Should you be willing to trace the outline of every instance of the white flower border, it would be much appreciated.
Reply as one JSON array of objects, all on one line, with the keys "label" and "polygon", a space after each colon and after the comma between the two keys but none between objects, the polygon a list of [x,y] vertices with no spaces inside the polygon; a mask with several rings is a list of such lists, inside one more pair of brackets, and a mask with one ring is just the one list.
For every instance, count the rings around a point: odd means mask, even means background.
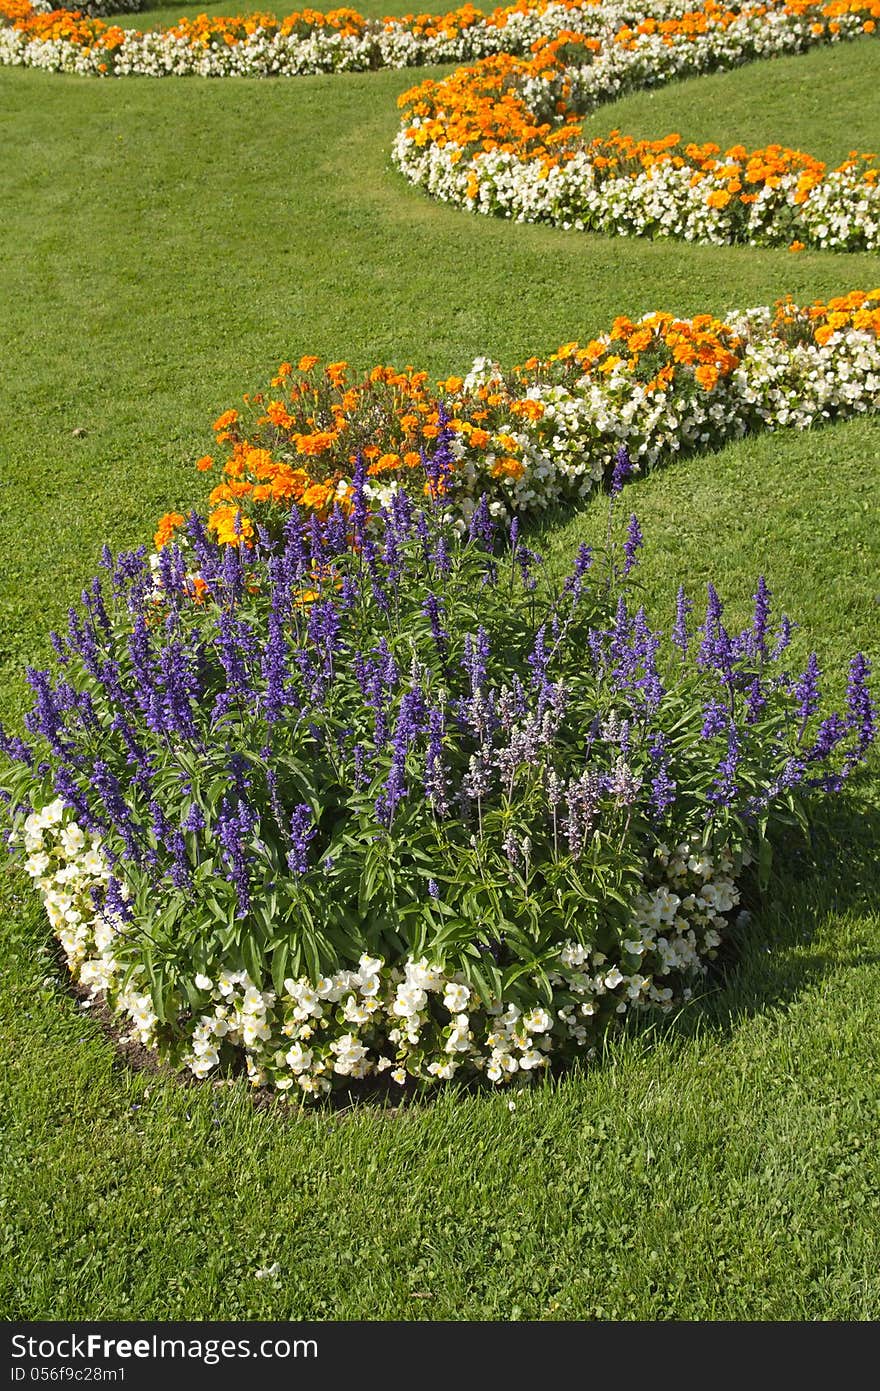
[{"label": "white flower border", "polygon": [[[661,82],[677,75],[732,67],[756,57],[799,51],[817,42],[833,40],[834,34],[819,40],[810,34],[808,21],[772,13],[785,0],[768,0],[769,12],[755,3],[743,5],[744,25],[688,42],[685,50],[694,55],[694,66],[687,65],[681,45],[675,49],[678,69],[665,74],[668,52],[657,40],[641,35],[632,54],[613,40],[621,28],[647,18],[674,19],[700,8],[699,0],[585,0],[566,4],[527,0],[520,6],[497,8],[466,27],[429,36],[409,26],[405,19],[367,20],[362,34],[351,35],[320,28],[306,36],[284,35],[259,27],[249,36],[235,43],[191,44],[163,29],[126,31],[122,45],[111,52],[100,45],[90,48],[61,39],[40,40],[9,25],[0,27],[0,63],[92,76],[290,76],[468,62],[500,53],[528,55],[536,40],[552,39],[565,29],[602,40],[603,52],[594,69],[606,75],[612,91],[597,98],[603,101],[631,86],[651,84],[654,64]],[[854,16],[841,16],[841,38],[854,35]],[[83,8],[94,17],[105,11],[104,0]]]},{"label": "white flower border", "polygon": [[[648,235],[721,245],[731,242],[730,213],[707,202],[707,192],[723,184],[693,180],[693,168],[663,162],[637,176],[597,179],[587,151],[548,169],[540,158],[523,159],[499,149],[470,153],[452,141],[425,139],[432,120],[443,119],[439,116],[405,119],[393,145],[393,160],[408,181],[440,199],[478,213],[616,235]],[[748,4],[728,27],[718,24],[699,36],[639,34],[630,47],[607,41],[591,65],[527,81],[522,95],[538,119],[550,120],[564,80],[570,92],[569,101],[585,112],[618,98],[623,92],[656,87],[676,79],[730,69],[753,60],[803,52],[817,45],[863,37],[864,14],[835,15],[838,31],[811,32],[823,8],[818,3],[797,16]],[[880,248],[880,183],[868,184],[855,169],[829,172],[799,203],[799,174],[783,175],[777,187],[762,186],[756,201],[750,205],[745,239],[751,245],[787,245],[795,239],[824,250],[875,250]]]},{"label": "white flower border", "polygon": [[203,999],[198,1011],[184,1011],[171,1029],[160,1027],[141,965],[127,972],[117,955],[129,929],[95,910],[92,891],[102,889],[111,875],[97,840],[86,836],[59,799],[28,815],[22,835],[26,871],[37,889],[72,976],[95,1000],[102,999],[133,1038],[201,1080],[219,1075],[221,1047],[244,1062],[251,1085],[315,1099],[325,1095],[339,1079],[357,1080],[386,1073],[401,1086],[410,1078],[425,1083],[479,1075],[496,1085],[523,1083],[541,1075],[558,1052],[594,1057],[597,1037],[593,1016],[614,1019],[645,1008],[667,1010],[691,997],[713,960],[739,898],[732,857],[723,850],[713,856],[695,845],[658,846],[653,871],[660,885],[644,888],[634,896],[630,932],[616,960],[571,942],[563,947],[550,977],[555,996],[549,1009],[536,997],[529,1009],[507,1000],[485,1008],[461,976],[448,976],[425,960],[389,963],[362,955],[356,969],[343,970],[314,984],[305,978],[286,980],[279,996],[266,981],[253,982],[245,971],[219,967],[191,981]]},{"label": "white flower border", "polygon": [[[626,445],[636,474],[683,453],[711,451],[751,433],[784,429],[806,430],[828,422],[880,411],[880,340],[872,331],[850,328],[835,331],[825,343],[787,343],[770,332],[775,310],[761,306],[724,315],[722,321],[743,343],[739,366],[707,392],[697,385],[692,370],[679,364],[671,387],[648,392],[622,359],[610,373],[586,372],[571,389],[547,383],[530,386],[524,396],[539,401],[545,412],[538,422],[510,414],[495,432],[493,452],[469,450],[464,434],[455,435],[451,446],[457,459],[453,500],[460,527],[467,523],[479,498],[486,492],[493,516],[502,518],[586,499],[608,476],[620,445]],[[502,385],[502,368],[489,357],[475,359],[462,390],[469,394],[482,385]],[[501,438],[506,435],[517,441],[524,470],[520,478],[493,475],[493,465],[507,453]],[[379,505],[387,505],[397,485],[374,482],[369,490]],[[651,321],[652,314],[633,321],[635,330]],[[608,345],[612,340],[607,332],[594,341]]]}]

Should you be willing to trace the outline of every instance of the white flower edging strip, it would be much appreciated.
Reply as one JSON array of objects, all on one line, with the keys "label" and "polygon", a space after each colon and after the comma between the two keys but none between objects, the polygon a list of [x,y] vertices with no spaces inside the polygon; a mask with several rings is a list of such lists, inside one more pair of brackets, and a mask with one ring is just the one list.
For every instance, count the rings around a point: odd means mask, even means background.
[{"label": "white flower edging strip", "polygon": [[86,836],[58,799],[28,816],[24,828],[25,868],[38,891],[73,978],[96,999],[101,999],[137,1041],[200,1078],[217,1075],[223,1048],[227,1063],[242,1062],[253,1085],[318,1098],[330,1090],[334,1076],[357,1080],[386,1073],[398,1084],[480,1076],[497,1085],[538,1077],[553,1061],[555,1051],[595,1056],[595,1017],[615,1019],[646,1007],[667,1010],[691,997],[714,958],[739,897],[731,860],[723,851],[714,857],[695,846],[659,847],[633,902],[631,932],[617,961],[570,941],[549,973],[555,999],[548,1008],[537,996],[530,1008],[502,1000],[487,1009],[460,977],[448,977],[426,961],[406,960],[400,968],[389,968],[380,959],[361,956],[358,966],[313,983],[304,978],[285,981],[282,993],[240,971],[195,976],[192,983],[203,1003],[175,1022],[172,1039],[166,1039],[155,1012],[143,969],[130,949],[138,929],[96,913],[91,894],[111,877],[98,841]]}]

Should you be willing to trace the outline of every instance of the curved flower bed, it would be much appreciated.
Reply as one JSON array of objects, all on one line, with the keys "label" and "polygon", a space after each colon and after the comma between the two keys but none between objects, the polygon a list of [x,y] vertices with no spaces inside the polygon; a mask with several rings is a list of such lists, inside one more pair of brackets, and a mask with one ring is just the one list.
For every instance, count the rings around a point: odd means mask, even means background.
[{"label": "curved flower bed", "polygon": [[[478,359],[467,374],[429,385],[426,373],[378,365],[357,380],[343,361],[322,366],[314,355],[282,364],[266,390],[244,397],[244,408],[225,411],[214,424],[220,454],[201,457],[196,466],[207,475],[221,474],[208,497],[208,526],[220,541],[250,544],[259,526],[272,526],[292,503],[324,519],[335,504],[348,505],[358,456],[367,462],[365,489],[372,506],[388,506],[399,488],[418,497],[424,486],[424,454],[433,448],[443,421],[451,436],[451,464],[442,481],[444,503],[459,529],[464,529],[483,494],[495,519],[582,500],[610,477],[622,444],[636,473],[681,454],[711,449],[760,429],[805,428],[880,408],[880,288],[799,307],[789,300],[716,319],[708,314],[685,320],[657,311],[634,322],[621,315],[606,332],[583,346],[571,341],[545,359],[534,357],[507,375],[491,359]],[[155,539],[160,548],[184,525],[183,513],[171,511],[161,520]]]},{"label": "curved flower bed", "polygon": [[[852,657],[844,707],[822,714],[817,657],[798,674],[786,668],[790,620],[771,621],[771,594],[759,578],[747,626],[733,628],[711,583],[700,624],[683,589],[664,635],[634,598],[632,580],[644,539],[634,514],[621,532],[617,501],[626,478],[676,453],[714,447],[754,429],[805,428],[880,405],[880,288],[800,308],[789,301],[720,318],[652,313],[505,373],[489,359],[431,388],[424,373],[379,366],[356,380],[345,363],[283,363],[267,389],[214,422],[222,464],[204,455],[198,469],[219,474],[205,516],[167,513],[155,533],[156,553],[109,554],[55,646],[55,669],[27,671],[35,697],[23,738],[0,731],[0,803],[74,977],[146,1045],[200,1079],[243,1068],[255,1085],[306,1098],[386,1072],[396,1084],[481,1076],[496,1085],[525,1081],[574,1056],[592,1056],[602,1032],[632,1011],[672,1008],[698,991],[735,919],[745,872],[766,876],[778,826],[805,821],[813,798],[838,791],[865,759],[878,729],[866,658]],[[877,245],[877,175],[870,155],[831,172],[798,151],[729,151],[613,137],[581,148],[576,120],[585,109],[627,88],[872,32],[878,5],[782,3],[689,11],[684,4],[535,4],[370,23],[353,11],[185,23],[149,34],[128,33],[73,11],[38,12],[23,0],[1,0],[0,61],[94,74],[288,74],[479,58],[477,65],[410,92],[395,155],[408,177],[471,208],[606,230],[853,248]],[[578,549],[566,580],[553,584],[519,531],[519,515],[585,496],[605,480],[612,490],[607,550]]]},{"label": "curved flower bed", "polygon": [[[115,1009],[141,1041],[201,1078],[243,1061],[254,1084],[316,1097],[336,1083],[386,1072],[398,1083],[477,1075],[497,1084],[527,1078],[594,1046],[601,1031],[633,1009],[672,1007],[699,986],[739,903],[738,875],[754,856],[766,870],[773,826],[804,815],[808,797],[837,790],[864,758],[877,730],[864,656],[852,658],[845,709],[820,717],[820,670],[814,656],[799,676],[784,667],[790,621],[771,622],[771,594],[759,579],[751,620],[740,633],[729,627],[712,584],[700,626],[682,589],[667,642],[631,593],[643,539],[636,516],[604,557],[582,545],[563,584],[551,584],[515,526],[498,537],[484,499],[463,538],[443,517],[441,480],[452,465],[451,434],[443,423],[424,469],[429,499],[418,510],[401,491],[390,508],[372,511],[361,463],[347,508],[305,518],[294,507],[249,548],[213,542],[196,515],[151,565],[143,552],[110,556],[56,645],[56,670],[27,673],[36,698],[23,739],[0,732],[14,836],[76,978]],[[630,465],[621,450],[611,506]]]},{"label": "curved flower bed", "polygon": [[394,159],[407,178],[436,196],[481,213],[620,235],[670,236],[717,244],[737,242],[856,251],[880,248],[880,170],[876,155],[854,152],[834,171],[806,153],[775,146],[754,150],[685,144],[674,134],[657,141],[637,141],[613,131],[611,137],[584,141],[579,117],[623,92],[780,53],[802,51],[814,44],[875,32],[880,5],[848,3],[744,6],[734,13],[709,4],[692,14],[624,27],[609,41],[570,31],[535,47],[534,57],[518,58],[509,53],[486,58],[439,81],[427,80],[400,97],[404,124],[395,141]]},{"label": "curved flower bed", "polygon": [[321,12],[309,8],[280,18],[266,12],[230,17],[201,17],[141,33],[101,22],[94,7],[72,10],[32,6],[28,0],[0,0],[0,61],[99,76],[147,75],[254,76],[295,75],[464,61],[499,52],[528,53],[533,42],[553,37],[573,20],[590,33],[613,35],[619,28],[645,13],[686,12],[686,0],[526,0],[485,12],[469,4],[445,13],[369,20],[350,7]]},{"label": "curved flower bed", "polygon": [[[0,62],[99,76],[149,75],[252,76],[291,75],[469,61],[492,55],[528,55],[535,45],[571,31],[579,44],[586,38],[590,51],[572,55],[579,65],[575,83],[583,98],[605,100],[629,86],[732,66],[752,58],[803,50],[812,45],[873,31],[879,7],[861,0],[834,0],[830,3],[778,0],[724,8],[711,0],[695,8],[691,0],[524,0],[486,13],[469,4],[445,13],[369,20],[353,9],[297,11],[283,18],[262,12],[246,16],[199,18],[144,32],[104,24],[93,7],[49,10],[25,0],[0,0]],[[592,75],[580,70],[588,61]]]}]

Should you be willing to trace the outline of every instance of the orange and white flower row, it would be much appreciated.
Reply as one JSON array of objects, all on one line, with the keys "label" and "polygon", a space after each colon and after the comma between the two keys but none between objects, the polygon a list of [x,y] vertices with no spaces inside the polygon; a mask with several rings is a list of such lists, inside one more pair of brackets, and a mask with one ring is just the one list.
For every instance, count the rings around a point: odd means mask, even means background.
[{"label": "orange and white flower row", "polygon": [[606,139],[585,140],[580,117],[628,90],[656,86],[676,78],[729,69],[745,62],[875,33],[880,4],[860,0],[835,0],[831,3],[745,4],[734,13],[708,5],[690,15],[660,21],[650,18],[603,41],[580,33],[565,32],[524,59],[508,53],[487,58],[438,81],[426,80],[402,96],[403,123],[394,145],[394,161],[410,181],[441,199],[480,213],[618,235],[644,235],[720,244],[739,242],[854,251],[880,248],[880,165],[875,154],[853,152],[834,170],[803,152],[772,146],[759,150],[685,144],[674,134],[657,141],[635,141],[615,131]]},{"label": "orange and white flower row", "polygon": [[448,12],[372,20],[349,8],[321,11],[307,9],[279,17],[267,12],[226,17],[204,15],[142,32],[102,22],[93,4],[76,10],[56,9],[28,0],[0,0],[0,55],[0,62],[87,75],[114,76],[285,76],[468,61],[498,52],[528,53],[535,42],[552,38],[572,25],[610,41],[617,32],[647,15],[685,14],[693,0],[525,0],[486,12],[468,3]]},{"label": "orange and white flower row", "polygon": [[[427,373],[378,365],[358,378],[344,361],[324,364],[313,354],[281,365],[266,389],[244,398],[243,408],[224,411],[214,423],[218,457],[204,455],[195,466],[213,481],[208,498],[208,526],[219,541],[249,544],[259,524],[282,523],[292,504],[325,517],[335,504],[347,507],[358,454],[367,462],[367,493],[377,506],[387,505],[399,487],[419,493],[426,486],[422,458],[436,449],[439,430],[446,428],[449,470],[442,487],[452,513],[463,527],[484,493],[495,517],[540,511],[551,505],[580,502],[609,477],[622,444],[638,473],[676,457],[718,448],[749,433],[788,428],[804,429],[880,409],[880,287],[799,306],[788,300],[718,318],[708,314],[683,319],[664,311],[615,319],[607,331],[583,344],[571,342],[506,372],[490,358],[478,358],[466,376],[450,377],[431,385]],[[155,533],[157,548],[181,532],[183,512],[168,512]]]}]

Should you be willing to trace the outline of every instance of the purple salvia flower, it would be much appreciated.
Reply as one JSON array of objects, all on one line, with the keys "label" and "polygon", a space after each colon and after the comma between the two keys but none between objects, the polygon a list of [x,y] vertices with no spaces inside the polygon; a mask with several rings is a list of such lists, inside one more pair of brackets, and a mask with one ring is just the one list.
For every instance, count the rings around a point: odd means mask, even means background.
[{"label": "purple salvia flower", "polygon": [[850,662],[846,707],[847,711],[846,722],[847,729],[857,735],[857,745],[847,758],[847,772],[856,765],[876,738],[877,726],[877,712],[872,700],[868,684],[871,669],[868,659],[861,653],[857,653]]},{"label": "purple salvia flower", "polygon": [[133,918],[133,912],[128,901],[123,897],[122,886],[116,878],[111,876],[107,883],[105,893],[105,910],[115,918],[123,922],[130,922]]},{"label": "purple salvia flower", "polygon": [[528,593],[535,590],[537,582],[532,572],[532,565],[543,564],[543,557],[521,544],[516,547],[515,557],[520,573],[523,586]]},{"label": "purple salvia flower", "polygon": [[355,467],[352,482],[352,515],[354,523],[354,539],[358,545],[362,545],[365,537],[369,509],[366,496],[367,466],[363,454],[359,451],[356,456]]},{"label": "purple salvia flower", "polygon": [[477,506],[472,515],[469,530],[469,537],[472,542],[481,542],[486,549],[491,551],[494,543],[495,528],[490,515],[487,493],[483,493]]},{"label": "purple salvia flower", "polygon": [[746,710],[746,719],[748,724],[755,724],[759,719],[767,703],[759,676],[755,676],[748,685],[745,692]]},{"label": "purple salvia flower", "polygon": [[623,574],[627,577],[637,563],[636,553],[644,544],[643,537],[636,514],[632,514],[627,527],[627,537],[623,545],[624,559]]},{"label": "purple salvia flower", "polygon": [[268,638],[261,657],[261,670],[265,683],[265,689],[262,698],[263,711],[268,722],[272,723],[279,719],[287,703],[286,694],[286,685],[289,678],[288,657],[288,643],[284,633],[284,620],[274,607],[268,619]]},{"label": "purple salvia flower", "polygon": [[749,649],[752,655],[759,657],[763,660],[767,658],[767,637],[769,620],[771,609],[771,594],[763,576],[759,576],[754,597],[754,608],[752,625],[749,636]]},{"label": "purple salvia flower", "polygon": [[592,565],[593,557],[592,548],[583,542],[578,548],[572,575],[567,578],[563,588],[563,592],[571,595],[575,604],[579,602],[582,594],[585,577]]},{"label": "purple salvia flower", "polygon": [[679,586],[676,604],[676,615],[671,636],[672,641],[679,649],[683,658],[687,655],[689,644],[688,619],[694,603],[689,599],[683,586]]},{"label": "purple salvia flower", "polygon": [[416,518],[415,529],[421,545],[423,557],[426,565],[430,563],[430,533],[426,516],[424,510],[420,510]]},{"label": "purple salvia flower", "polygon": [[291,848],[287,856],[287,863],[292,872],[298,875],[304,874],[308,868],[308,848],[317,831],[311,809],[308,805],[303,803],[296,806],[291,817],[290,830]]},{"label": "purple salvia flower", "polygon": [[97,794],[101,805],[122,840],[128,855],[134,863],[140,864],[143,858],[138,829],[133,821],[128,803],[119,782],[104,760],[97,760],[93,766],[91,778],[93,789]]},{"label": "purple salvia flower", "polygon": [[739,790],[736,780],[736,776],[739,765],[740,749],[736,727],[731,723],[729,727],[727,753],[718,766],[717,776],[707,798],[720,806],[732,806]]},{"label": "purple salvia flower", "polygon": [[55,653],[57,659],[60,664],[65,665],[69,662],[69,650],[64,641],[56,631],[52,630],[49,635],[51,644]]},{"label": "purple salvia flower", "polygon": [[390,604],[388,596],[383,586],[379,568],[377,549],[374,543],[369,537],[365,537],[362,546],[362,553],[367,567],[373,598],[378,608],[387,616],[390,612]]},{"label": "purple salvia flower", "polygon": [[169,844],[173,859],[169,875],[172,882],[178,889],[187,890],[192,886],[191,866],[189,860],[185,841],[181,833],[178,831],[171,834]]},{"label": "purple salvia flower", "polygon": [[774,661],[777,660],[790,644],[793,625],[787,616],[783,615],[781,619],[774,646],[770,654],[770,660]]},{"label": "purple salvia flower", "polygon": [[701,738],[708,739],[723,733],[728,729],[729,721],[729,713],[726,707],[722,703],[712,700],[705,706],[703,724],[701,730]]},{"label": "purple salvia flower", "polygon": [[33,767],[33,754],[28,744],[17,736],[9,735],[0,722],[0,751],[12,760],[28,767]]},{"label": "purple salvia flower", "polygon": [[422,605],[422,612],[429,618],[432,636],[442,664],[445,664],[449,650],[449,634],[442,628],[441,613],[443,606],[443,600],[429,591]]},{"label": "purple salvia flower", "polygon": [[65,731],[65,719],[63,710],[52,686],[48,672],[31,667],[26,667],[26,678],[36,698],[33,708],[25,717],[24,723],[28,731],[33,734],[41,734],[46,738],[54,752],[63,758],[72,750],[62,736]]},{"label": "purple salvia flower", "polygon": [[441,533],[438,537],[434,550],[431,556],[431,562],[439,574],[448,574],[451,569],[451,561],[448,546],[445,538]]},{"label": "purple salvia flower", "polygon": [[194,741],[198,740],[198,732],[191,703],[201,695],[201,685],[190,654],[180,641],[171,641],[159,654],[159,674],[164,687],[163,710],[163,731],[176,734]]},{"label": "purple salvia flower", "polygon": [[199,804],[193,801],[190,806],[187,816],[183,823],[183,830],[192,833],[196,834],[205,828],[206,823],[204,815]]},{"label": "purple salvia flower", "polygon": [[234,886],[237,900],[236,917],[240,920],[246,918],[250,909],[249,839],[257,823],[257,818],[242,792],[245,780],[238,761],[234,758],[229,762],[236,789],[235,795],[224,796],[216,822],[215,831],[227,869],[227,878]]},{"label": "purple salvia flower", "polygon": [[370,780],[365,768],[366,758],[366,752],[362,743],[358,743],[354,746],[353,753],[353,758],[355,785],[358,789],[367,785]]},{"label": "purple salvia flower", "polygon": [[391,509],[399,543],[403,545],[409,538],[413,528],[413,519],[414,515],[412,502],[407,492],[401,488],[397,488],[391,498]]},{"label": "purple salvia flower", "polygon": [[101,833],[104,828],[91,812],[85,797],[78,784],[66,766],[61,766],[54,771],[53,784],[55,792],[63,801],[66,807],[73,812],[77,821],[83,829],[91,833]]},{"label": "purple salvia flower", "polygon": [[466,635],[464,641],[464,654],[461,661],[461,665],[465,670],[469,679],[471,692],[474,696],[481,690],[486,678],[489,653],[490,649],[488,634],[481,625],[474,639],[470,635]]},{"label": "purple salvia flower", "polygon": [[348,548],[348,525],[346,517],[338,503],[335,503],[326,525],[326,539],[327,545],[332,554],[336,556],[345,554]]},{"label": "purple salvia flower", "polygon": [[825,761],[848,734],[847,725],[840,715],[835,712],[820,723],[813,746],[806,754],[807,761]]},{"label": "purple salvia flower", "polygon": [[818,710],[820,700],[819,681],[821,674],[817,656],[814,651],[809,657],[807,667],[794,685],[794,697],[798,701],[800,728],[798,738],[801,739],[811,716]]},{"label": "purple salvia flower", "polygon": [[729,634],[721,621],[723,606],[715,588],[710,582],[707,586],[707,604],[706,617],[702,630],[702,640],[698,656],[698,664],[702,667],[710,667],[716,669],[724,680],[729,683],[732,679],[732,670],[734,658],[733,645]]},{"label": "purple salvia flower", "polygon": [[547,682],[549,655],[546,642],[546,626],[542,625],[536,634],[533,647],[527,659],[528,664],[532,671],[531,682],[532,686],[539,690],[544,688]]},{"label": "purple salvia flower", "polygon": [[613,498],[617,496],[632,473],[632,467],[629,454],[625,445],[621,445],[617,450],[611,484],[611,497]]},{"label": "purple salvia flower", "polygon": [[668,760],[669,756],[664,735],[659,732],[649,740],[648,747],[651,758],[657,768],[651,784],[651,796],[650,801],[656,818],[660,819],[676,799],[677,783],[670,777]]}]

